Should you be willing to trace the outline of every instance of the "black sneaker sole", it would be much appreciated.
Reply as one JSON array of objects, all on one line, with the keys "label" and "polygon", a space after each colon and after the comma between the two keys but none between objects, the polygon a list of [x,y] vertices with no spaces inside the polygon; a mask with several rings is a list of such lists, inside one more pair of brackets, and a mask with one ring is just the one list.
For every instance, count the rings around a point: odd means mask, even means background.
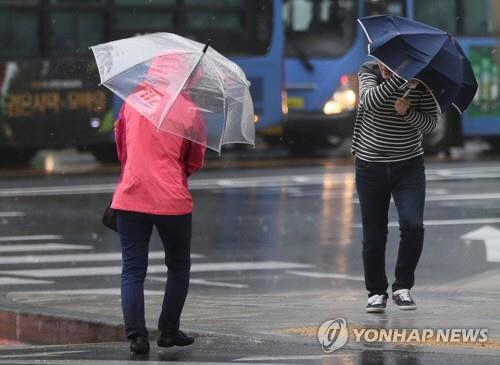
[{"label": "black sneaker sole", "polygon": [[415,305],[413,306],[396,306],[401,310],[405,311],[416,310],[417,308],[417,306]]},{"label": "black sneaker sole", "polygon": [[394,304],[401,310],[406,311],[415,310],[417,309],[417,305],[416,304],[410,305],[398,305],[396,301],[393,299]]},{"label": "black sneaker sole", "polygon": [[158,341],[157,344],[160,347],[168,348],[169,347],[177,346],[181,347],[188,346],[194,343],[195,342],[193,339],[192,341],[180,342],[176,342],[172,341],[164,342]]},{"label": "black sneaker sole", "polygon": [[385,308],[365,308],[366,312],[369,313],[381,313],[385,312]]}]

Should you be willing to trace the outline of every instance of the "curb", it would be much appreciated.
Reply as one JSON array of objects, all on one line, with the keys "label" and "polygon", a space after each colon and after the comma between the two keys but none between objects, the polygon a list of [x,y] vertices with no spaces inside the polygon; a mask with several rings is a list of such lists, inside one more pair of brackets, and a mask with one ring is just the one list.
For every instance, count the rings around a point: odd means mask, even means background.
[{"label": "curb", "polygon": [[21,313],[13,311],[5,311],[0,308],[0,332],[5,339],[17,341],[24,343],[46,345],[53,345],[101,342],[125,341],[124,331],[123,326],[89,322],[76,319],[62,318],[40,314]]},{"label": "curb", "polygon": [[0,334],[3,339],[22,342],[23,343],[45,345],[54,345],[88,343],[122,341],[126,340],[123,324],[113,323],[113,319],[92,315],[80,316],[75,312],[57,311],[47,308],[13,302],[4,296],[0,295]]}]

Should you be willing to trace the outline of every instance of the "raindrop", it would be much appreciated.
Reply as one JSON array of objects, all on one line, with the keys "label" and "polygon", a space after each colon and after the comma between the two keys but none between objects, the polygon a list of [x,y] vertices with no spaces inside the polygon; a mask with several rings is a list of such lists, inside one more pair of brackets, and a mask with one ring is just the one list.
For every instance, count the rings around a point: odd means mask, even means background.
[{"label": "raindrop", "polygon": [[493,49],[491,52],[492,55],[496,54],[496,49]]}]

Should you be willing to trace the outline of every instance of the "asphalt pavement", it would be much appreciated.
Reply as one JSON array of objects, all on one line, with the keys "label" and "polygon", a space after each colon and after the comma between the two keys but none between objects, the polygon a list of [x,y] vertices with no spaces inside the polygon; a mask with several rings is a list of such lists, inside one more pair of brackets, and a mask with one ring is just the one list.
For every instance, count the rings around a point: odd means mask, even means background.
[{"label": "asphalt pavement", "polygon": [[[196,204],[194,217],[192,282],[181,325],[198,338],[194,346],[186,348],[159,349],[154,344],[148,357],[131,357],[123,334],[119,294],[120,252],[116,234],[100,225],[99,218],[117,178],[115,170],[17,177],[12,175],[0,181],[0,337],[21,342],[0,347],[0,363],[45,363],[49,364],[106,363],[172,361],[192,363],[395,364],[498,364],[500,360],[500,320],[498,304],[500,297],[500,187],[500,169],[495,161],[449,163],[427,161],[426,241],[413,292],[419,310],[412,312],[400,311],[390,303],[384,315],[370,315],[363,312],[366,301],[360,257],[361,228],[352,165],[348,159],[333,159],[308,166],[282,163],[280,168],[212,168],[197,175],[190,181]],[[146,284],[146,321],[153,337],[165,278],[160,241],[155,234],[151,243],[150,267]],[[325,352],[317,337],[318,329],[326,320],[344,319],[348,335],[347,344],[331,353]],[[387,264],[388,275],[391,279],[397,251],[398,228],[396,210],[391,206]],[[396,329],[412,330],[417,336],[380,341],[369,336],[358,336],[363,329],[368,335]],[[486,331],[487,340],[458,337],[439,338],[438,330],[461,334],[468,330]],[[424,341],[421,335],[426,331],[432,335]]]}]

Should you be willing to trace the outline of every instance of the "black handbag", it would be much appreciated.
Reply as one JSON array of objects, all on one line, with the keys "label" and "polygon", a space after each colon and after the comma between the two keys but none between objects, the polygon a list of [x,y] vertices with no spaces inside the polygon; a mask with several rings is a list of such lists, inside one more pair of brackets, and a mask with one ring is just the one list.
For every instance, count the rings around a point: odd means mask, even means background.
[{"label": "black handbag", "polygon": [[118,232],[117,223],[117,213],[115,209],[111,208],[111,201],[106,208],[103,215],[102,219],[102,223],[107,227],[112,230],[116,232]]}]

